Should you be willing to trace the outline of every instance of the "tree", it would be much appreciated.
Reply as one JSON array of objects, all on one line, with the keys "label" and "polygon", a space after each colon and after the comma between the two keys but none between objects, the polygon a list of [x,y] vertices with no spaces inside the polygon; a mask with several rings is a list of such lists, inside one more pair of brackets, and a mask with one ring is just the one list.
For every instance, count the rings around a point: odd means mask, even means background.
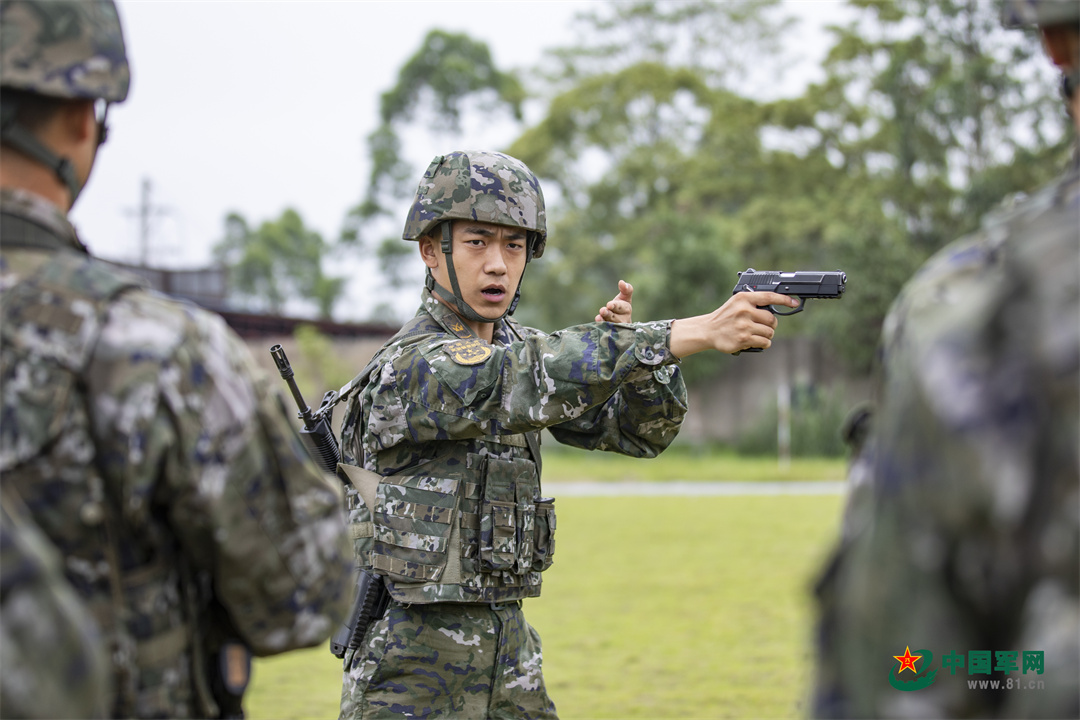
[{"label": "tree", "polygon": [[[609,3],[588,19],[596,29],[593,45],[556,54],[564,61],[546,117],[523,134],[509,150],[536,170],[563,213],[549,216],[552,240],[546,257],[532,268],[521,317],[552,328],[573,322],[608,298],[620,275],[636,284],[635,317],[646,318],[700,313],[725,300],[739,269],[843,269],[849,273],[849,290],[843,303],[819,303],[810,314],[785,323],[784,332],[822,333],[860,371],[870,367],[884,314],[901,285],[930,253],[976,225],[978,218],[1008,193],[1032,189],[1053,175],[1065,148],[1058,104],[1048,103],[1050,78],[1029,64],[1035,48],[1019,34],[1001,30],[994,6],[979,1],[852,1],[853,23],[833,29],[835,41],[826,63],[827,78],[797,98],[767,101],[736,91],[732,74],[699,51],[705,38],[734,56],[766,61],[773,39],[766,6],[695,1],[678,3]],[[639,45],[607,41],[612,36],[640,38]]]},{"label": "tree", "polygon": [[1068,143],[1050,69],[1032,38],[1002,28],[996,4],[970,0],[898,0],[886,2],[854,0],[855,19],[845,27],[832,27],[835,40],[825,62],[827,78],[799,98],[770,105],[768,126],[790,130],[803,140],[803,156],[824,158],[832,168],[826,227],[837,260],[852,277],[843,312],[827,319],[830,338],[862,370],[871,364],[882,322],[893,299],[912,272],[941,246],[978,227],[978,220],[1010,194],[1031,190],[1050,180],[1064,161]]},{"label": "tree", "polygon": [[[548,216],[553,243],[542,261],[535,264],[520,315],[524,320],[550,329],[579,321],[611,296],[620,276],[636,285],[635,317],[644,318],[697,315],[725,302],[740,270],[747,268],[747,253],[766,266],[800,235],[754,244],[741,215],[783,206],[792,196],[784,157],[765,148],[758,133],[765,116],[762,104],[733,92],[735,64],[722,58],[782,58],[767,54],[785,21],[767,22],[775,4],[694,2],[678,3],[611,3],[582,21],[593,24],[595,47],[556,53],[565,64],[546,118],[523,134],[509,150],[542,177],[545,190],[562,211]],[[690,378],[713,372],[724,360],[711,354],[693,357],[685,366]],[[662,39],[652,45],[643,41],[649,35]],[[642,43],[621,42],[628,37],[641,37]]]},{"label": "tree", "polygon": [[874,185],[890,205],[890,212],[902,221],[912,243],[924,254],[967,231],[1008,192],[1015,192],[1054,174],[1052,157],[1062,155],[1064,135],[1060,102],[1051,88],[1052,73],[1034,39],[1001,27],[998,5],[980,0],[891,0],[887,2],[855,0],[851,3],[860,13],[848,27],[834,27],[835,43],[825,62],[828,80],[810,92],[805,100],[815,106],[810,126],[820,134],[820,143],[835,152],[835,162]]},{"label": "tree", "polygon": [[[463,110],[466,104],[484,112],[508,111],[515,120],[521,121],[525,91],[515,75],[498,70],[487,45],[464,34],[435,29],[428,33],[419,49],[400,69],[396,85],[381,95],[380,110],[381,125],[367,137],[372,166],[365,199],[349,212],[342,238],[345,243],[359,243],[361,226],[385,212],[390,201],[411,194],[415,177],[403,154],[397,128],[412,121],[420,109],[430,108],[429,127],[436,132],[460,133]],[[396,255],[388,251],[390,259]]]},{"label": "tree", "polygon": [[225,220],[225,236],[213,249],[214,258],[230,270],[230,290],[240,302],[280,314],[287,300],[296,299],[314,302],[322,319],[330,319],[334,305],[344,292],[344,278],[327,277],[322,271],[322,262],[330,249],[319,233],[306,228],[300,215],[292,209],[286,209],[278,220],[265,222],[254,232],[240,214],[230,213]]},{"label": "tree", "polygon": [[[340,241],[341,245],[354,251],[374,245],[374,260],[392,288],[400,288],[417,279],[419,263],[409,264],[408,260],[415,260],[415,246],[400,240],[401,217],[390,217],[390,208],[400,208],[414,193],[419,172],[403,150],[400,137],[408,128],[425,123],[429,134],[439,137],[461,138],[464,123],[470,116],[483,115],[486,128],[492,120],[507,120],[520,124],[525,92],[517,77],[496,67],[487,44],[463,34],[435,29],[428,33],[420,47],[400,69],[395,85],[380,96],[380,126],[368,136],[372,168],[364,198],[347,213]],[[385,321],[394,314],[387,304],[376,307],[376,316]]]},{"label": "tree", "polygon": [[675,68],[693,68],[709,86],[737,90],[751,73],[752,66],[767,66],[775,76],[784,64],[783,38],[794,22],[783,14],[779,0],[729,0],[719,3],[712,0],[620,0],[616,2],[594,3],[577,17],[578,29],[576,41],[550,50],[544,66],[538,69],[560,91],[568,89],[584,79],[617,72],[639,63],[650,63]]}]

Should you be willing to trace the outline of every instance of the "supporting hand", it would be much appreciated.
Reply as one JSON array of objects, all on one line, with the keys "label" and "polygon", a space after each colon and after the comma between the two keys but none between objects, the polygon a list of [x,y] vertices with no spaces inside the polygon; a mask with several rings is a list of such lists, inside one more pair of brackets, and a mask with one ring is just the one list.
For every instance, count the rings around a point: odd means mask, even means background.
[{"label": "supporting hand", "polygon": [[595,318],[595,322],[631,323],[632,306],[631,302],[633,286],[620,279],[618,295],[601,308]]}]

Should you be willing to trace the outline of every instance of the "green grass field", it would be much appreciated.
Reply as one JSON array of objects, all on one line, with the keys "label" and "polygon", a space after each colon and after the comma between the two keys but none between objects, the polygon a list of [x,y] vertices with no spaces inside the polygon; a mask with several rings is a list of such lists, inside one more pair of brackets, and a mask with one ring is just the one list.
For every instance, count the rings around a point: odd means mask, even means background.
[{"label": "green grass field", "polygon": [[588,480],[602,482],[633,481],[668,482],[674,481],[783,482],[842,480],[844,476],[844,464],[842,460],[827,458],[793,458],[786,467],[782,467],[775,458],[748,458],[724,451],[696,452],[674,448],[653,459],[639,459],[609,453],[560,448],[557,452],[544,452],[543,477],[544,481],[567,482]]},{"label": "green grass field", "polygon": [[[563,498],[556,501],[559,522],[555,565],[546,573],[543,597],[525,602],[525,614],[544,642],[544,675],[561,718],[761,718],[806,716],[805,699],[812,671],[810,640],[813,614],[809,587],[836,535],[842,503],[841,496],[669,497]],[[245,706],[251,719],[336,718],[341,679],[340,664],[325,647],[257,661]],[[822,461],[821,475],[799,479],[841,479],[843,471],[839,461]],[[732,480],[749,481],[758,470],[735,463]],[[687,462],[685,475],[667,475],[675,479],[706,479]],[[545,458],[545,477],[570,478]],[[772,473],[756,479],[780,479],[773,459]],[[602,480],[592,471],[583,479]]]}]

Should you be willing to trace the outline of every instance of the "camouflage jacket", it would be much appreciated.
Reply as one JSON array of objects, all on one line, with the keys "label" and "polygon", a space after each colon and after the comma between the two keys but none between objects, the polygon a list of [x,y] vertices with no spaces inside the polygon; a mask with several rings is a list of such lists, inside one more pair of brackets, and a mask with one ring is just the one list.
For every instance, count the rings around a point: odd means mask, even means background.
[{"label": "camouflage jacket", "polygon": [[40,528],[60,549],[67,577],[85,599],[111,645],[114,679],[110,700],[114,715],[189,717],[216,713],[206,688],[206,660],[216,641],[239,637],[255,654],[266,655],[320,643],[332,633],[351,600],[351,559],[339,485],[321,473],[306,454],[278,396],[242,344],[218,316],[140,288],[137,280],[87,256],[64,215],[35,195],[4,190],[0,196],[0,296],[2,303],[0,467],[6,488],[17,492]]},{"label": "camouflage jacket", "polygon": [[[491,345],[475,337],[450,310],[425,290],[419,314],[378,352],[346,406],[342,426],[343,460],[381,475],[373,515],[352,490],[348,500],[356,539],[355,552],[360,566],[373,567],[387,578],[391,594],[402,602],[491,602],[539,595],[542,571],[552,563],[555,516],[551,499],[540,497],[538,443],[528,436],[546,427],[557,441],[585,449],[608,450],[639,457],[654,457],[674,440],[686,411],[686,390],[674,356],[667,347],[670,323],[586,324],[548,335],[507,320],[497,323]],[[356,529],[373,525],[372,533]]]},{"label": "camouflage jacket", "polygon": [[[977,234],[941,251],[911,281],[892,308],[885,327],[882,389],[869,440],[852,470],[862,477],[849,498],[844,538],[819,584],[820,626],[814,713],[829,717],[1076,717],[1080,715],[1080,454],[1080,171],[1075,167],[1061,179],[1021,204],[991,216]],[[897,658],[908,650],[922,659],[905,670]]]},{"label": "camouflage jacket", "polygon": [[21,516],[14,506],[10,513],[5,493],[0,531],[0,668],[0,718],[102,718],[106,716],[107,660],[104,642],[86,605],[63,575],[61,562],[56,550],[29,519]]}]

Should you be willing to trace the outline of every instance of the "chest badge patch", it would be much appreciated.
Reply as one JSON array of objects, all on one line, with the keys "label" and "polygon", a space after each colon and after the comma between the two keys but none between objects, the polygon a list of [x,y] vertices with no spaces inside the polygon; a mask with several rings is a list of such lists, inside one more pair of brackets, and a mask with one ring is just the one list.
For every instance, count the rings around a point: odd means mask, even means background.
[{"label": "chest badge patch", "polygon": [[450,343],[446,348],[447,353],[454,362],[460,365],[474,365],[482,363],[490,357],[493,351],[490,345],[477,338],[468,338]]}]

